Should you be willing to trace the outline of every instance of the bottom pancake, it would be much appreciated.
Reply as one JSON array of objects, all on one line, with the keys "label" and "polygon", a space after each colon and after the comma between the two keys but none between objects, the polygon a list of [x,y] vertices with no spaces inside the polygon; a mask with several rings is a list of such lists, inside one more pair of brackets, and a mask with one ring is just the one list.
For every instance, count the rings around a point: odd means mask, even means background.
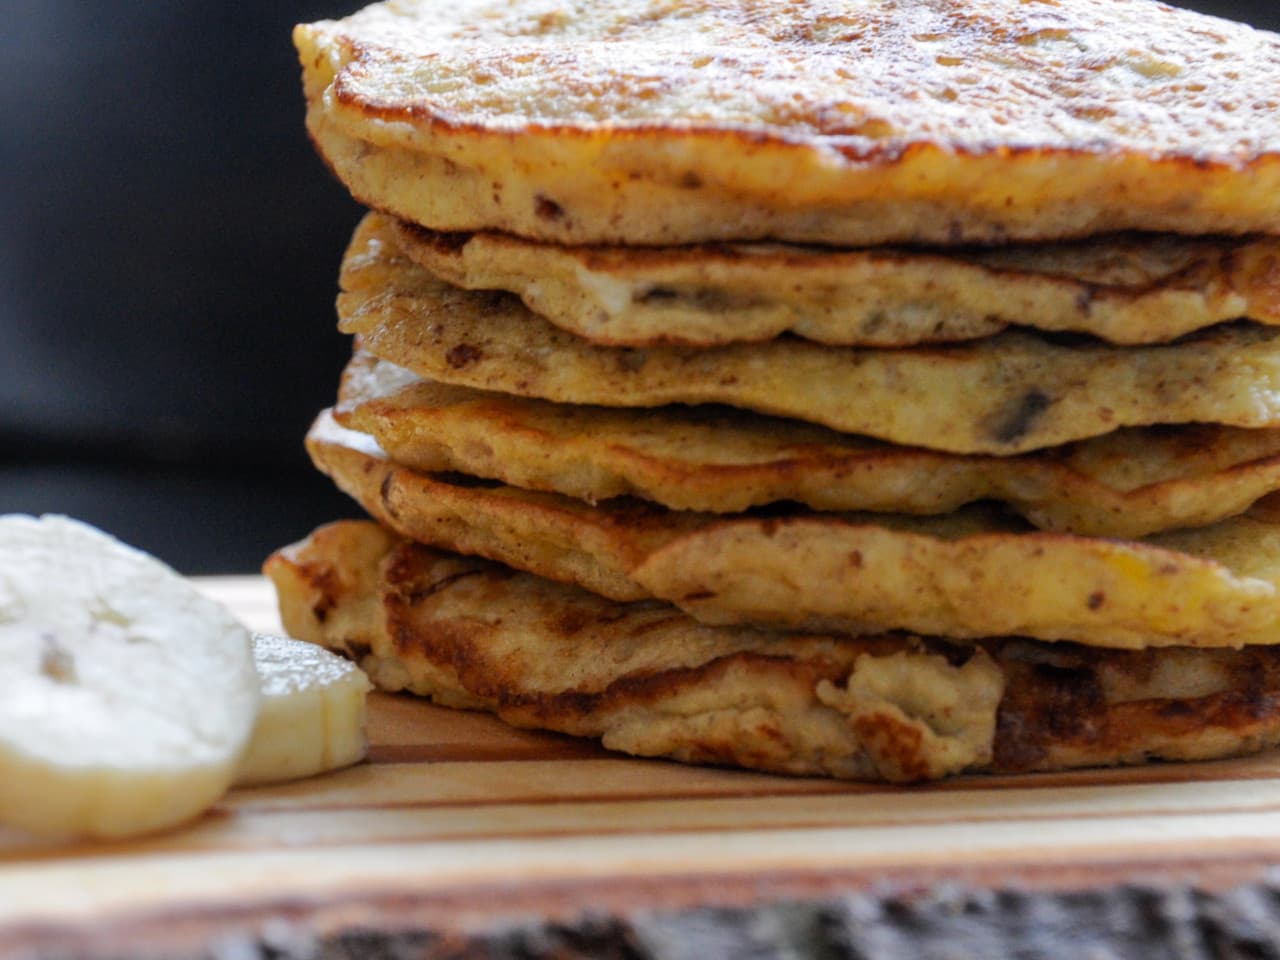
[{"label": "bottom pancake", "polygon": [[1254,751],[1280,742],[1280,648],[1119,651],[1007,638],[962,645],[902,634],[861,637],[798,635],[746,627],[710,627],[659,601],[622,603],[483,560],[448,554],[400,538],[372,523],[352,521],[330,525],[270,557],[264,570],[276,584],[286,630],[358,660],[381,689],[410,691],[448,706],[490,710],[509,723],[601,739],[606,747],[634,754],[797,774],[899,782],[933,779],[964,772],[1023,772],[1168,760],[1212,759]]}]

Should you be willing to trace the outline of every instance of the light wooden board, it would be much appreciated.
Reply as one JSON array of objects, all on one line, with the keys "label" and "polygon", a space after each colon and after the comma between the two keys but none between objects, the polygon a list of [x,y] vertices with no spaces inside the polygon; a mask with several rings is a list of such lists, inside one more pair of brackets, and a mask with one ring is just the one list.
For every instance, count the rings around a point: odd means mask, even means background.
[{"label": "light wooden board", "polygon": [[[986,882],[1017,877],[1034,884],[1085,885],[1132,877],[1234,882],[1280,860],[1280,758],[1273,754],[1246,760],[1019,778],[973,778],[908,789],[783,778],[621,758],[588,743],[505,728],[487,716],[444,711],[413,700],[377,695],[371,703],[371,762],[327,777],[285,786],[235,791],[204,819],[180,831],[133,843],[66,848],[0,832],[0,946],[7,930],[105,923],[123,917],[250,916],[280,905],[434,903],[460,911],[483,891],[490,909],[604,902],[609,897],[652,903],[731,900],[891,879],[906,884],[949,875]],[[271,593],[260,578],[224,578],[201,583],[258,630],[279,630]],[[548,899],[530,891],[558,891]]]}]

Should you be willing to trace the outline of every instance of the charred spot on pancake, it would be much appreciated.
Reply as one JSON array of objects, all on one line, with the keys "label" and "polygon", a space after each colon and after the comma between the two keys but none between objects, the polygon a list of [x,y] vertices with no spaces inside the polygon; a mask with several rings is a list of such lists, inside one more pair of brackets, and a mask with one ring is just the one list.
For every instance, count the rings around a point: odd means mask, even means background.
[{"label": "charred spot on pancake", "polygon": [[680,293],[671,287],[663,286],[653,286],[638,292],[633,298],[633,302],[648,304],[675,300],[680,297]]},{"label": "charred spot on pancake", "polygon": [[557,220],[564,216],[564,210],[562,206],[553,200],[540,193],[535,199],[535,212],[540,219],[547,220]]},{"label": "charred spot on pancake", "polygon": [[[430,232],[422,231],[424,241],[429,243],[435,248],[443,252],[453,254],[459,253],[465,248],[474,235],[467,232]],[[411,225],[402,225],[402,229],[415,230],[421,230]]]},{"label": "charred spot on pancake", "polygon": [[471,344],[460,344],[451,348],[446,355],[446,361],[452,369],[460,369],[478,361],[483,357],[483,350]]},{"label": "charred spot on pancake", "polygon": [[1034,668],[1041,689],[1048,695],[1045,699],[1049,705],[1042,727],[1061,739],[1073,739],[1085,735],[1093,728],[1095,718],[1105,707],[1105,697],[1095,670],[1087,667],[1062,667],[1050,664],[1037,664]]},{"label": "charred spot on pancake", "polygon": [[1072,744],[1090,745],[1104,733],[1107,706],[1103,688],[1095,669],[1088,665],[1089,657],[1073,663],[1072,648],[1067,647],[1060,664],[1042,662],[1020,663],[1006,675],[1006,691],[998,712],[993,762],[994,769],[1010,772],[1035,770],[1056,747]]},{"label": "charred spot on pancake", "polygon": [[576,635],[593,622],[592,613],[584,608],[572,607],[565,610],[557,617],[552,625],[552,629],[561,636],[571,636]]},{"label": "charred spot on pancake", "polygon": [[659,284],[646,287],[633,292],[632,303],[650,306],[679,304],[705,311],[731,311],[751,308],[767,302],[762,298],[735,293],[712,286],[694,286],[681,289],[666,285]]},{"label": "charred spot on pancake", "polygon": [[1013,444],[1026,436],[1036,423],[1052,405],[1053,399],[1038,388],[1033,388],[1025,393],[1008,409],[996,417],[990,431],[993,439],[1002,444]]}]

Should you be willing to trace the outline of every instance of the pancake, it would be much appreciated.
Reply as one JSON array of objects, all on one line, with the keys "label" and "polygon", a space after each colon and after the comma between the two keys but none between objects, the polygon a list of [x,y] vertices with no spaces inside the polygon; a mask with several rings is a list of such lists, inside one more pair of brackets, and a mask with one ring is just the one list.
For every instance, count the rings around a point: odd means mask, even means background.
[{"label": "pancake", "polygon": [[562,10],[529,0],[400,1],[373,6],[345,20],[298,26],[294,36],[303,70],[310,133],[326,160],[359,201],[428,227],[445,230],[498,230],[555,242],[661,244],[766,238],[856,246],[894,242],[956,243],[1059,238],[1133,229],[1191,234],[1280,232],[1280,112],[1266,92],[1280,86],[1280,38],[1148,0],[1054,0],[923,0],[901,3],[687,2],[675,8],[645,0],[608,0]]},{"label": "pancake", "polygon": [[563,247],[495,233],[440,234],[397,223],[399,248],[411,259],[451,285],[473,290],[506,290],[519,296],[528,308],[560,328],[602,345],[649,346],[666,343],[704,345],[767,340],[787,332],[825,344],[886,347],[973,339],[996,334],[1011,325],[1093,335],[1121,345],[1164,342],[1217,323],[1242,318],[1280,325],[1280,241],[1269,239],[1193,239],[1169,235],[1096,238],[1081,243],[938,251],[885,248],[853,251],[769,244],[701,246],[677,248]]},{"label": "pancake", "polygon": [[345,430],[323,414],[307,438],[314,463],[377,519],[407,538],[459,553],[478,555],[621,601],[665,599],[709,623],[775,623],[798,629],[866,633],[897,629],[962,639],[1015,635],[1119,648],[1280,644],[1280,503],[1264,499],[1247,513],[1208,527],[1126,542],[1038,532],[1005,511],[983,503],[934,518],[886,514],[817,514],[795,508],[729,516],[673,511],[628,498],[597,504],[454,476],[423,475],[388,461],[370,437]]},{"label": "pancake", "polygon": [[382,690],[408,690],[448,706],[490,710],[509,723],[601,739],[606,747],[628,753],[789,773],[871,780],[918,781],[966,772],[1020,772],[1143,762],[1152,759],[1210,759],[1258,750],[1280,741],[1280,649],[1122,651],[989,639],[968,648],[910,636],[802,636],[755,629],[704,626],[664,603],[622,604],[481,560],[459,557],[400,540],[368,522],[346,522],[319,529],[309,539],[273,554],[264,568],[276,585],[287,631],[356,659]]},{"label": "pancake", "polygon": [[508,294],[461,291],[440,281],[396,251],[394,232],[388,219],[370,215],[358,228],[344,260],[338,302],[341,330],[359,334],[368,352],[440,382],[560,402],[625,407],[718,403],[802,420],[899,444],[962,453],[1014,454],[1108,433],[1116,428],[1164,423],[1206,422],[1245,427],[1280,426],[1280,330],[1248,323],[1221,326],[1170,345],[1122,348],[1090,342],[1065,344],[1022,332],[1008,332],[969,344],[905,349],[835,348],[788,338],[756,344],[636,349],[598,346],[552,326]]},{"label": "pancake", "polygon": [[730,513],[788,500],[819,510],[939,514],[983,498],[1003,501],[1038,528],[1094,536],[1132,538],[1179,527],[1207,525],[1242,512],[1258,499],[1280,488],[1280,431],[1198,426],[1126,429],[1069,446],[1012,457],[961,456],[884,444],[809,425],[726,408],[669,407],[639,411],[557,404],[435,383],[358,350],[343,375],[335,417],[345,427],[372,435],[393,462],[421,472],[459,472],[527,489],[560,493],[593,503],[621,496],[636,496],[678,510]]}]

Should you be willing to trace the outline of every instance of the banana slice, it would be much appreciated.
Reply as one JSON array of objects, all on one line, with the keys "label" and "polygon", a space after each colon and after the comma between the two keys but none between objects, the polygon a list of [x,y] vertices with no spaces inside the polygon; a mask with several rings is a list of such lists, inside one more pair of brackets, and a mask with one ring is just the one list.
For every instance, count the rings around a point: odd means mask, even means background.
[{"label": "banana slice", "polygon": [[118,837],[162,829],[193,817],[217,800],[231,783],[256,719],[260,691],[248,633],[225,608],[204,596],[164,564],[86,525],[65,517],[0,516],[0,823],[45,835]]},{"label": "banana slice", "polygon": [[241,762],[236,782],[241,787],[309,777],[355,763],[364,758],[367,748],[365,733],[366,697],[372,686],[358,666],[312,643],[266,635],[253,636],[254,655],[261,682],[262,700],[258,719],[249,748]]}]

